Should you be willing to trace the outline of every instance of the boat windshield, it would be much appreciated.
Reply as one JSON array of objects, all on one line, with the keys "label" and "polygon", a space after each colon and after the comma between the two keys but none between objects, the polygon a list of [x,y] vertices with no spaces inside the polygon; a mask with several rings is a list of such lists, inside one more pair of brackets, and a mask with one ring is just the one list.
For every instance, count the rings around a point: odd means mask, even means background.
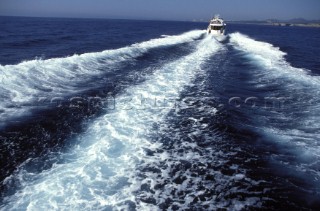
[{"label": "boat windshield", "polygon": [[210,22],[212,23],[210,24],[221,24],[221,22],[216,20],[214,20]]},{"label": "boat windshield", "polygon": [[211,30],[220,30],[224,28],[223,26],[211,26]]}]

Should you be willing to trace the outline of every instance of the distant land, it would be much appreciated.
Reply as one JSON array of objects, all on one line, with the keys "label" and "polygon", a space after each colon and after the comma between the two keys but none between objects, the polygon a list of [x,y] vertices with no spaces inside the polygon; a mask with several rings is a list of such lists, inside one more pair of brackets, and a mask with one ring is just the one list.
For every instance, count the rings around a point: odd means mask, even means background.
[{"label": "distant land", "polygon": [[[303,18],[294,18],[296,19],[284,20],[275,19],[259,20],[229,20],[225,19],[226,23],[239,24],[248,24],[265,25],[282,26],[286,26],[311,27],[315,27],[320,28],[320,20],[307,20]],[[89,18],[69,17],[48,17],[28,16],[4,16],[0,15],[0,17],[7,17],[28,18],[54,18],[81,19],[114,19],[112,18]],[[192,20],[182,20],[189,22],[189,21],[196,22],[205,22],[207,23],[211,20],[199,19],[194,19]],[[157,21],[157,19],[149,19],[152,20]],[[123,20],[128,20],[126,19],[120,19]],[[135,19],[130,19],[130,20],[134,20]],[[171,20],[174,21],[178,21],[176,20]]]},{"label": "distant land", "polygon": [[[240,21],[232,20],[226,20],[227,23],[242,24],[252,24],[265,25],[284,26],[290,26],[309,27],[320,27],[320,20],[308,20],[301,18],[294,18],[296,19],[286,20],[271,19],[263,20],[244,20]],[[198,20],[198,22],[207,22],[209,21]]]}]

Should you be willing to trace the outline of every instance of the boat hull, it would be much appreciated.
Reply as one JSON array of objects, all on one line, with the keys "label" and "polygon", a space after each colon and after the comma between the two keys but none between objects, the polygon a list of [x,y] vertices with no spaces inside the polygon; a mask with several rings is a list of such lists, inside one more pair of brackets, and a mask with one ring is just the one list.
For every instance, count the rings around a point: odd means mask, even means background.
[{"label": "boat hull", "polygon": [[208,34],[217,35],[224,35],[225,34],[225,30],[212,30],[208,28],[207,31]]}]

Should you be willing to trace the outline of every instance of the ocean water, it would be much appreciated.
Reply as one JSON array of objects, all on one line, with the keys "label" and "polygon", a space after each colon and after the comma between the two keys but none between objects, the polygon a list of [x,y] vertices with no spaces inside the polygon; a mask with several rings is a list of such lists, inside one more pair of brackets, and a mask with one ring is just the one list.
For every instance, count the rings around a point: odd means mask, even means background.
[{"label": "ocean water", "polygon": [[0,17],[0,158],[1,162],[0,181],[0,210],[215,210],[219,209],[236,210],[305,210],[320,210],[320,28],[307,28],[228,24],[227,36],[220,42],[205,32],[206,23],[119,20]]}]

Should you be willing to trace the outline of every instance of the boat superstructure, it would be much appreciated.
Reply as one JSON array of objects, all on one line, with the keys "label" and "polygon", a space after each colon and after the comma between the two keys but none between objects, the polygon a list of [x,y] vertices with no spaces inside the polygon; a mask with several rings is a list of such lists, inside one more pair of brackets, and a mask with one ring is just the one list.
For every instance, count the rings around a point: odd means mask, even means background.
[{"label": "boat superstructure", "polygon": [[218,35],[224,35],[225,31],[226,25],[224,22],[224,21],[219,15],[215,15],[214,18],[211,19],[209,25],[207,29],[207,31],[209,34]]}]

